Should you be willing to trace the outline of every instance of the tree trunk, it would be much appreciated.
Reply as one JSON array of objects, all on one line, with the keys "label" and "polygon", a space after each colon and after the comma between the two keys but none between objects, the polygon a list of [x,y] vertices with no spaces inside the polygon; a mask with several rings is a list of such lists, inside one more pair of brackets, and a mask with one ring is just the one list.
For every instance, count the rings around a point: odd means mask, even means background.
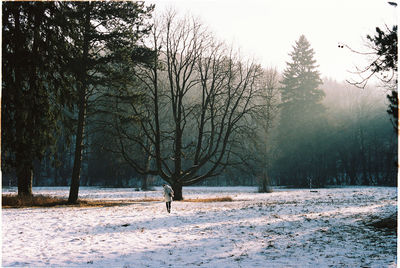
[{"label": "tree trunk", "polygon": [[83,47],[82,62],[81,69],[77,76],[78,80],[79,89],[79,100],[78,107],[79,111],[78,118],[78,124],[76,138],[76,142],[73,168],[71,180],[70,192],[68,202],[71,203],[76,203],[78,198],[80,176],[82,160],[83,141],[84,131],[84,126],[86,107],[86,98],[87,76],[87,65],[89,49],[89,45],[90,13],[90,9],[89,2],[85,2],[85,27]]},{"label": "tree trunk", "polygon": [[175,201],[179,201],[183,200],[182,191],[182,185],[178,184],[174,184],[173,183],[172,188],[174,192],[174,196],[173,200]]},{"label": "tree trunk", "polygon": [[270,185],[270,183],[269,176],[265,173],[264,172],[261,178],[261,182],[259,182],[259,192],[262,193],[271,193],[272,191]]},{"label": "tree trunk", "polygon": [[[32,192],[33,172],[33,168],[32,164],[28,162],[21,159],[21,160],[16,160],[20,163],[17,165],[16,172],[18,183],[18,196],[23,197],[32,196]],[[20,157],[17,157],[17,159],[20,159]]]},{"label": "tree trunk", "polygon": [[141,179],[141,189],[142,191],[146,191],[148,190],[148,186],[147,181],[148,175],[143,175],[143,177]]},{"label": "tree trunk", "polygon": [[15,22],[15,27],[14,34],[16,39],[14,51],[15,51],[15,61],[13,66],[14,72],[14,87],[16,92],[15,105],[19,110],[15,110],[15,123],[16,131],[15,135],[16,149],[16,171],[18,190],[18,196],[32,196],[33,167],[31,155],[31,148],[30,147],[32,144],[26,141],[27,123],[33,124],[28,119],[28,114],[27,103],[25,102],[23,90],[23,72],[20,65],[22,62],[21,55],[23,55],[21,44],[24,44],[23,35],[20,28],[20,9],[19,7],[13,10],[13,14]]},{"label": "tree trunk", "polygon": [[[80,175],[82,159],[83,140],[84,122],[84,112],[85,106],[84,102],[85,102],[84,98],[85,98],[84,94],[80,94],[83,95],[83,107],[81,102],[80,106],[78,120],[78,126],[77,130],[76,139],[75,153],[73,169],[72,173],[70,190],[68,202],[71,203],[76,203],[78,198],[79,187],[80,181]],[[79,101],[82,102],[82,100]]]},{"label": "tree trunk", "polygon": [[263,169],[261,180],[259,183],[259,192],[266,193],[271,193],[272,191],[270,185],[270,181],[267,170],[268,170],[269,165],[269,161],[266,155],[267,155],[267,148],[265,144],[264,150],[264,154]]},{"label": "tree trunk", "polygon": [[[148,180],[149,175],[147,174],[146,174],[142,177],[141,184],[141,190],[144,191],[148,190],[149,189]],[[150,169],[151,160],[151,156],[149,153],[146,159],[145,168],[146,173],[148,173]]]}]

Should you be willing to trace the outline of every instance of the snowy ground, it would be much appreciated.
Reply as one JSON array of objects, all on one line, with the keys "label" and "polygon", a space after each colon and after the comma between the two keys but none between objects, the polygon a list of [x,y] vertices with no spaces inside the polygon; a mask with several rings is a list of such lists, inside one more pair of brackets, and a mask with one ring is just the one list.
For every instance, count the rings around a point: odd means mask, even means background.
[{"label": "snowy ground", "polygon": [[[365,225],[366,221],[376,216],[383,217],[397,212],[397,189],[381,187],[318,189],[317,193],[306,190],[288,190],[280,189],[270,194],[260,194],[252,187],[228,187],[208,188],[184,187],[184,198],[197,198],[231,196],[234,202],[205,203],[173,202],[171,215],[167,213],[163,202],[142,202],[113,207],[74,208],[70,207],[9,209],[2,209],[2,266],[110,267],[301,267],[396,267],[397,238],[395,234],[376,230]],[[114,189],[82,188],[79,195],[83,198],[125,200],[161,197],[161,190],[150,192],[136,192],[132,189]],[[68,188],[34,188],[34,193],[68,196]]]}]

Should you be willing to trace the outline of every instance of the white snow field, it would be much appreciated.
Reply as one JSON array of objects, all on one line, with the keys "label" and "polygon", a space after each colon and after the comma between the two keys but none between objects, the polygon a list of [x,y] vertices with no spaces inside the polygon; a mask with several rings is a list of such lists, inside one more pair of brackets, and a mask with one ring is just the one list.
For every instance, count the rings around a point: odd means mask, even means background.
[{"label": "white snow field", "polygon": [[[187,187],[183,189],[184,198],[198,198],[232,196],[233,202],[172,202],[172,214],[167,213],[164,202],[140,202],[111,207],[64,207],[40,208],[2,209],[2,267],[36,267],[41,266],[68,267],[249,267],[396,267],[397,237],[395,233],[365,225],[375,218],[397,214],[397,189],[386,187],[370,187],[319,189],[315,192],[305,189],[296,190],[278,189],[269,194],[256,193],[255,187]],[[116,200],[136,200],[153,197],[162,198],[161,188],[151,192],[137,192],[132,189],[107,189],[82,187],[80,191],[80,198]],[[34,188],[34,193],[68,197],[68,188]]]}]

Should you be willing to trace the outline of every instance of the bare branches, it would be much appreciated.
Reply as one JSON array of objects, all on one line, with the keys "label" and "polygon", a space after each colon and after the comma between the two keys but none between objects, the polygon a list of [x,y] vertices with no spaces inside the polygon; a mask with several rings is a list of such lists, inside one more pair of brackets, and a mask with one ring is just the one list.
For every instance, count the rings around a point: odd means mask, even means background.
[{"label": "bare branches", "polygon": [[[232,48],[228,48],[222,43],[216,41],[196,19],[186,17],[181,19],[173,11],[164,15],[161,21],[155,22],[151,39],[144,42],[157,54],[152,67],[137,65],[132,72],[145,96],[144,101],[139,103],[119,104],[128,112],[140,120],[131,124],[122,124],[121,118],[116,118],[114,122],[119,122],[116,127],[120,150],[128,162],[138,171],[144,172],[138,161],[129,156],[134,148],[139,148],[154,160],[152,174],[156,173],[174,186],[188,185],[219,174],[228,166],[239,163],[230,159],[235,155],[234,149],[241,143],[236,140],[240,132],[245,130],[251,114],[261,112],[263,105],[259,102],[264,89],[261,82],[263,75],[260,66],[251,61],[244,62]],[[274,101],[272,96],[269,101]]]},{"label": "bare branches", "polygon": [[339,48],[346,48],[356,54],[371,56],[372,58],[369,64],[363,68],[356,67],[356,71],[352,72],[360,77],[357,79],[348,80],[347,82],[359,88],[365,88],[372,77],[375,77],[386,85],[390,84],[395,79],[397,85],[397,39],[397,25],[390,28],[385,24],[386,30],[381,30],[378,26],[376,29],[376,35],[374,36],[367,35],[367,47],[371,50],[367,52],[356,51],[346,44],[338,44]]}]

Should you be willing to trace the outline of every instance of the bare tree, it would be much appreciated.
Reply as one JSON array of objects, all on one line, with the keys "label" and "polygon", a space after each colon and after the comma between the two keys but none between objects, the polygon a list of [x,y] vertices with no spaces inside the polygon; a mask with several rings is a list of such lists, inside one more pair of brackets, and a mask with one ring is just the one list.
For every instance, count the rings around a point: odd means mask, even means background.
[{"label": "bare tree", "polygon": [[243,168],[246,168],[247,172],[258,179],[259,192],[271,192],[270,184],[271,184],[269,172],[271,169],[274,145],[270,133],[274,125],[275,120],[278,113],[279,91],[278,73],[276,69],[269,68],[269,69],[263,71],[263,73],[259,80],[258,86],[261,90],[261,93],[258,97],[258,102],[262,107],[258,113],[252,113],[251,126],[243,135],[242,142],[245,141],[248,148],[247,152],[241,152],[241,157],[244,163]]},{"label": "bare tree", "polygon": [[[124,89],[125,94],[136,94],[140,91],[144,100],[140,103],[129,102],[119,105],[129,109],[131,118],[137,119],[135,127],[121,116],[116,116],[113,122],[119,142],[118,150],[129,164],[139,173],[157,175],[172,185],[176,200],[182,200],[182,187],[194,184],[208,178],[221,174],[226,166],[233,164],[231,157],[239,133],[246,128],[246,118],[253,113],[259,112],[262,106],[256,100],[261,92],[258,81],[262,73],[260,66],[250,61],[242,62],[232,49],[227,49],[223,43],[217,42],[197,20],[190,18],[179,19],[173,12],[169,12],[158,22],[154,24],[150,46],[154,54],[154,62],[135,66],[134,74],[139,84],[133,89]],[[143,165],[136,156],[134,148],[138,146],[152,159],[153,165]]]},{"label": "bare tree", "polygon": [[271,158],[267,141],[269,133],[272,127],[272,124],[276,116],[278,108],[277,104],[279,96],[278,98],[279,93],[278,88],[278,73],[276,69],[270,69],[265,72],[263,77],[262,84],[263,91],[262,98],[262,102],[264,105],[264,107],[261,120],[258,120],[258,124],[261,128],[258,134],[258,141],[259,145],[258,148],[262,148],[261,151],[262,173],[259,179],[259,192],[270,192],[270,178],[268,172],[270,168],[271,164]]}]

